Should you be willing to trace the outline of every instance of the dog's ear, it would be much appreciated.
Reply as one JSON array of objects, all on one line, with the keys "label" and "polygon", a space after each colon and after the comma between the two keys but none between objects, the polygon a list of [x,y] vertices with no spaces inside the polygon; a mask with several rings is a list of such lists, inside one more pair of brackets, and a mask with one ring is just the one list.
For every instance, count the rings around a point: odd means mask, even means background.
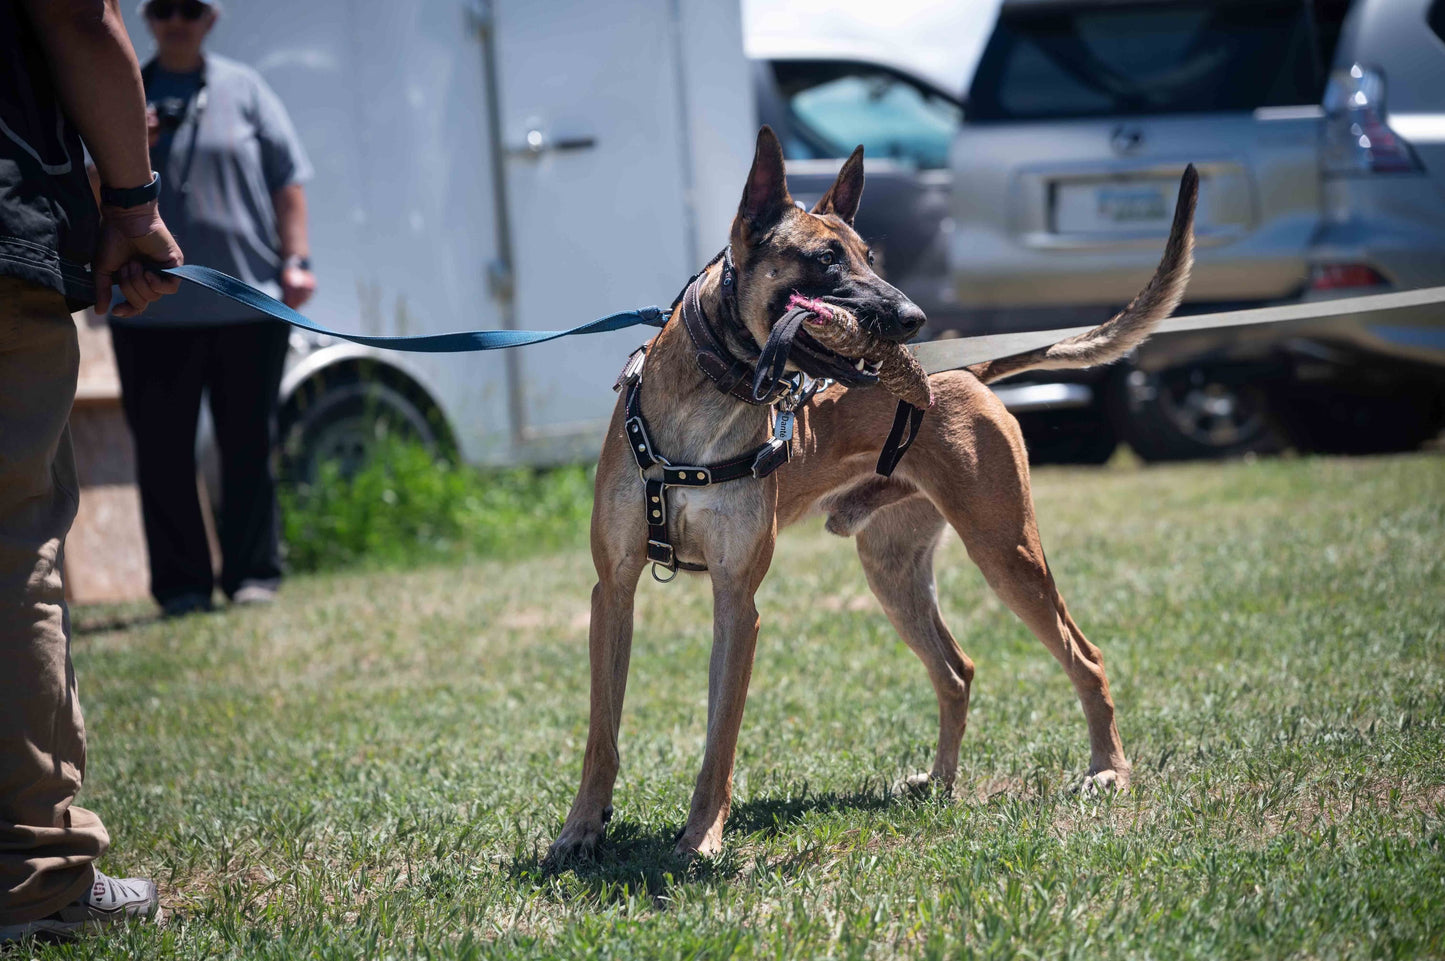
[{"label": "dog's ear", "polygon": [[771,226],[793,202],[787,189],[782,149],[777,137],[769,126],[765,125],[759,130],[754,160],[747,180],[738,212],[739,218],[749,234],[756,234]]},{"label": "dog's ear", "polygon": [[863,145],[858,145],[843,165],[834,183],[813,208],[812,214],[836,214],[851,226],[853,222],[860,204],[864,181],[863,157],[864,151]]}]

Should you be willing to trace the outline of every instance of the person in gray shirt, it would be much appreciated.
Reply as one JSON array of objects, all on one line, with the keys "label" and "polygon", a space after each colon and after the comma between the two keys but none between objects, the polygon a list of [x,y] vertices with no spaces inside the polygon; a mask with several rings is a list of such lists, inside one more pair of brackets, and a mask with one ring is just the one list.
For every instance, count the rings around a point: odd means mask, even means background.
[{"label": "person in gray shirt", "polygon": [[[134,438],[153,595],[169,615],[210,608],[214,578],[197,489],[194,447],[202,392],[207,393],[221,456],[222,508],[218,524],[222,558],[219,587],[235,604],[271,601],[281,578],[278,509],[270,457],[276,438],[277,401],[290,328],[189,284],[139,317],[110,319],[126,417]],[[202,43],[220,15],[218,5],[207,0],[145,0],[140,9],[157,43],[157,56],[141,69],[150,113],[152,163],[161,174],[160,210],[190,260],[233,275],[298,308],[316,288],[308,257],[304,183],[312,174],[310,163],[281,101],[252,68],[204,51]]]}]

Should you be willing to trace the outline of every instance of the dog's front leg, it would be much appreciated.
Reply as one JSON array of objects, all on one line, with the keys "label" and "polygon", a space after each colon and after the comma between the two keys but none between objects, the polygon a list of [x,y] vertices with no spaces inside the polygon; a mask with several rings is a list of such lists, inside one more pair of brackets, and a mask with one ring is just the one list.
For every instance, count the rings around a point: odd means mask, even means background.
[{"label": "dog's front leg", "polygon": [[590,720],[580,788],[560,835],[550,847],[548,858],[554,861],[590,852],[602,835],[605,823],[612,813],[612,794],[619,767],[618,734],[629,666],[633,631],[633,605],[640,564],[636,571],[630,570],[610,579],[604,578],[593,588],[589,634],[590,686]]},{"label": "dog's front leg", "polygon": [[[714,639],[710,661],[708,715],[705,753],[686,824],[675,848],[678,856],[712,855],[721,850],[722,830],[730,809],[735,752],[749,685],[759,626],[758,613],[754,603],[754,592],[763,575],[753,570],[731,578],[723,572],[713,571],[714,616]],[[759,562],[766,571],[766,556]]]}]

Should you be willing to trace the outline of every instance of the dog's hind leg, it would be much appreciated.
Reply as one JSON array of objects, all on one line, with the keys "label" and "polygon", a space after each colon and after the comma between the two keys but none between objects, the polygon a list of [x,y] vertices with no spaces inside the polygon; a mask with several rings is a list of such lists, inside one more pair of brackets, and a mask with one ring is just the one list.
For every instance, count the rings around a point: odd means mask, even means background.
[{"label": "dog's hind leg", "polygon": [[[1089,790],[1105,787],[1126,788],[1131,769],[1116,728],[1114,707],[1101,653],[1075,624],[1054,581],[1041,544],[1031,497],[1026,452],[1015,420],[999,405],[991,416],[975,419],[969,427],[972,458],[948,453],[947,418],[937,417],[946,435],[932,450],[935,456],[944,455],[931,469],[920,470],[918,481],[964,541],[967,551],[997,595],[1028,627],[1063,666],[1078,695],[1089,729],[1091,763],[1083,787]],[[956,465],[973,462],[971,471],[959,471]]]},{"label": "dog's hind leg", "polygon": [[869,584],[895,629],[924,664],[937,696],[940,728],[933,770],[910,777],[906,783],[913,790],[952,790],[956,776],[961,740],[965,730],[974,665],[962,651],[944,623],[938,610],[933,568],[934,551],[945,522],[933,504],[919,495],[877,511],[857,537],[857,549]]},{"label": "dog's hind leg", "polygon": [[1018,531],[1011,544],[985,535],[964,537],[968,552],[984,573],[992,588],[1061,663],[1076,691],[1088,724],[1090,743],[1090,766],[1081,788],[1092,791],[1101,788],[1125,789],[1131,772],[1116,726],[1115,712],[1102,655],[1074,622],[1054,581],[1031,521],[1026,530]]}]

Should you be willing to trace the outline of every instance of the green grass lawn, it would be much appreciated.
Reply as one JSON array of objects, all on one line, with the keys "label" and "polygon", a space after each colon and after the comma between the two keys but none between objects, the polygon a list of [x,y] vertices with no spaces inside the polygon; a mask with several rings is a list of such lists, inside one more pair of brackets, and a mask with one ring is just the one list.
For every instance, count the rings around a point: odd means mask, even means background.
[{"label": "green grass lawn", "polygon": [[1069,793],[1089,761],[1083,717],[1059,666],[990,593],[954,538],[939,552],[938,587],[945,618],[978,667],[956,798],[913,802],[890,791],[897,778],[930,766],[936,730],[935,700],[921,666],[895,635],[869,595],[851,547],[810,524],[785,536],[759,599],[763,628],[737,765],[735,804],[723,856],[690,867],[671,858],[672,835],[682,825],[703,745],[710,602],[705,579],[641,587],[614,820],[595,864],[550,875],[538,863],[573,798],[586,731],[588,556],[582,549],[515,562],[293,578],[276,607],[145,623],[142,607],[77,609],[74,652],[92,751],[82,803],[102,814],[115,841],[103,868],[159,880],[170,922],[80,944],[39,948],[40,957],[714,957],[1442,957],[1445,941],[1445,456],[1352,460],[1297,459],[1153,469],[1039,470],[1034,485],[1044,543],[1076,620],[1104,652],[1135,777],[1131,793],[1092,801]]}]

